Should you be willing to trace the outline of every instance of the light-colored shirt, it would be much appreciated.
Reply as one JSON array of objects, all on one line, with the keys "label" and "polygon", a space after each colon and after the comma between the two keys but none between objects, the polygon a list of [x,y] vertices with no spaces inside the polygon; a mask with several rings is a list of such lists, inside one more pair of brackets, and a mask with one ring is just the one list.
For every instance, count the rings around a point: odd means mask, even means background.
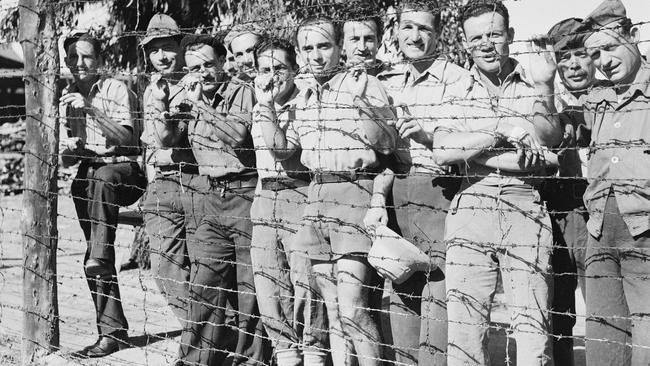
[{"label": "light-colored shirt", "polygon": [[[378,153],[374,150],[378,145],[387,146],[391,144],[381,140],[377,145],[372,141],[387,139],[391,139],[390,135],[386,121],[394,117],[389,105],[388,97],[383,87],[377,78],[367,74],[368,80],[363,97],[372,107],[375,113],[382,116],[380,121],[374,120],[355,106],[355,96],[346,83],[346,78],[354,77],[351,71],[337,74],[331,80],[319,86],[315,83],[305,83],[306,87],[295,97],[296,117],[287,130],[287,140],[302,148],[301,162],[312,171],[336,171],[371,170],[379,166]],[[363,127],[362,122],[374,121],[372,130]]]},{"label": "light-colored shirt", "polygon": [[[527,78],[523,67],[513,59],[514,68],[511,74],[507,76],[501,86],[501,96],[492,96],[483,82],[476,66],[471,69],[469,77],[458,83],[448,97],[445,103],[450,106],[447,110],[446,119],[441,121],[437,128],[447,129],[451,132],[493,131],[498,119],[512,119],[532,124],[533,113],[532,108],[534,101],[538,99],[539,95],[534,86]],[[465,177],[464,186],[477,185],[497,187],[512,186],[529,186],[534,182],[524,176],[531,175],[540,176],[545,172],[523,173],[500,171],[470,161],[461,165],[461,175]]]},{"label": "light-colored shirt", "polygon": [[644,62],[629,89],[622,95],[618,96],[613,88],[594,88],[585,100],[585,119],[591,130],[591,140],[588,170],[589,186],[583,197],[590,215],[587,226],[590,233],[597,237],[601,235],[605,205],[608,196],[612,190],[623,219],[626,223],[632,236],[640,235],[650,229],[650,64]]},{"label": "light-colored shirt", "polygon": [[[469,75],[469,71],[443,59],[436,59],[428,69],[415,78],[411,64],[403,64],[381,72],[378,76],[385,88],[390,98],[391,105],[396,107],[397,117],[401,117],[403,112],[399,105],[406,105],[408,110],[413,117],[420,121],[424,130],[430,133],[436,128],[438,117],[449,115],[448,108],[442,103],[454,85]],[[397,147],[396,158],[400,166],[399,171],[405,173],[409,172],[431,174],[443,174],[445,169],[436,164],[432,157],[430,150],[423,145],[409,139],[401,139]]]},{"label": "light-colored shirt", "polygon": [[[148,85],[144,92],[143,98],[144,102],[144,129],[140,140],[147,145],[148,155],[147,162],[157,166],[163,166],[172,165],[180,163],[196,164],[196,161],[189,145],[187,138],[187,122],[178,120],[176,123],[185,124],[184,133],[177,147],[162,147],[156,131],[156,124],[160,123],[164,124],[169,122],[164,121],[160,111],[151,108],[152,92],[151,85]],[[174,106],[182,102],[178,99],[184,97],[183,89],[178,82],[173,82],[169,81],[169,104]]]},{"label": "light-colored shirt", "polygon": [[[265,141],[262,129],[259,123],[261,117],[259,111],[259,105],[256,105],[253,110],[253,123],[251,129],[255,151],[256,159],[256,163],[260,184],[262,179],[267,178],[289,178],[287,171],[288,169],[291,173],[308,171],[307,169],[300,161],[300,153],[296,153],[284,161],[276,161]],[[295,119],[296,109],[295,98],[299,93],[299,89],[296,87],[288,102],[283,105],[275,104],[275,108],[278,127],[285,133],[291,121]]]},{"label": "light-colored shirt", "polygon": [[[82,109],[78,109],[67,105],[64,112],[65,122],[63,127],[67,130],[69,137],[80,137],[85,144],[86,148],[99,153],[114,146],[109,155],[114,156],[131,156],[136,159],[140,150],[139,138],[142,131],[142,124],[135,114],[136,108],[135,94],[121,81],[109,77],[105,77],[98,80],[91,88],[89,94],[86,98],[93,108],[119,124],[129,128],[132,132],[132,139],[130,143],[121,146],[117,146],[108,141],[95,118],[89,115]],[[64,90],[63,94],[80,92],[76,82]]]},{"label": "light-colored shirt", "polygon": [[[214,116],[208,113],[192,111],[196,117],[188,121],[188,139],[194,155],[199,166],[199,174],[214,177],[221,177],[232,174],[240,173],[255,172],[255,154],[252,139],[249,132],[240,146],[233,147],[223,141],[214,133],[205,136],[195,132],[198,124],[208,123],[214,124]],[[252,110],[255,103],[251,85],[241,84],[231,90],[233,94],[225,97],[232,101],[237,101],[237,103],[228,103],[218,93],[213,100],[203,100],[206,104],[214,108],[216,112],[228,118],[238,119],[240,123],[245,124],[250,132],[252,117]],[[178,100],[184,100],[185,96]]]}]

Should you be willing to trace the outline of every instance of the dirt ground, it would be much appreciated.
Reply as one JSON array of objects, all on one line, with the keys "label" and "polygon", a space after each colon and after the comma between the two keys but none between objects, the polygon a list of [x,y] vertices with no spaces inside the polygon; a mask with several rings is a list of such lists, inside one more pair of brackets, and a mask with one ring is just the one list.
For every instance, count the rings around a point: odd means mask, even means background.
[{"label": "dirt ground", "polygon": [[[129,336],[133,347],[101,359],[77,359],[70,354],[94,342],[97,336],[95,325],[93,306],[83,274],[82,264],[85,247],[82,233],[76,221],[73,204],[69,196],[61,196],[59,200],[59,246],[57,263],[59,275],[58,290],[61,350],[50,356],[46,362],[47,366],[72,365],[141,365],[154,366],[171,364],[177,355],[180,327],[157,288],[149,271],[134,270],[118,274],[125,312],[130,324]],[[20,349],[22,321],[22,287],[20,219],[22,212],[22,195],[0,197],[0,365],[20,365]],[[514,344],[511,339],[508,343],[504,331],[491,337],[490,351],[494,366],[515,365],[513,351],[509,352],[511,357],[506,357],[505,346]],[[133,228],[120,225],[116,240],[118,263],[127,258],[134,233]],[[584,343],[579,340],[575,348],[576,366],[584,366]],[[508,316],[500,309],[496,309],[493,320],[500,323],[507,322]],[[584,335],[584,317],[579,317],[574,332],[578,337]],[[578,305],[578,314],[584,314],[584,303]]]}]

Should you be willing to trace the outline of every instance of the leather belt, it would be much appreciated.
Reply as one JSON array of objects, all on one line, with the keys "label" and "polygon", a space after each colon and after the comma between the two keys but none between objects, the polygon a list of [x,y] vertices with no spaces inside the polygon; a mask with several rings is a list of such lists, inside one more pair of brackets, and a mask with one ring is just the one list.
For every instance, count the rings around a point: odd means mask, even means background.
[{"label": "leather belt", "polygon": [[177,173],[198,174],[198,167],[196,164],[186,163],[180,163],[175,164],[155,165],[156,171],[163,174],[170,173]]},{"label": "leather belt", "polygon": [[333,171],[323,172],[312,172],[312,181],[319,184],[335,183],[348,182],[352,182],[360,180],[372,180],[376,177],[378,173],[374,172],[362,171],[356,171],[353,170],[349,171],[343,171],[337,172]]},{"label": "leather belt", "polygon": [[261,182],[263,190],[278,191],[289,189],[296,189],[296,188],[308,186],[310,182],[298,179],[286,178],[287,177],[280,178],[268,177],[266,178],[262,178]]}]

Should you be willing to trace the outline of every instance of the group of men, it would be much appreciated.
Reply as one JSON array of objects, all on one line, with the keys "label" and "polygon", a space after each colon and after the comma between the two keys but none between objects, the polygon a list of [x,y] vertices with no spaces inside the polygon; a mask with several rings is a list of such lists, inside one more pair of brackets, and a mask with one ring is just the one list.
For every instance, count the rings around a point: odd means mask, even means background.
[{"label": "group of men", "polygon": [[[606,0],[585,19],[566,19],[530,43],[526,66],[510,56],[509,45],[515,40],[507,9],[500,0],[471,0],[460,11],[465,46],[474,64],[469,70],[456,66],[435,50],[443,26],[436,1],[404,0],[398,5],[396,38],[404,61],[390,66],[376,59],[384,26],[375,12],[354,4],[343,21],[321,16],[302,20],[290,41],[271,36],[253,24],[235,25],[222,41],[209,35],[183,34],[170,16],[155,14],[140,44],[152,73],[143,97],[144,112],[139,119],[133,95],[121,81],[99,73],[102,62],[99,42],[86,34],[65,39],[66,60],[75,78],[62,95],[66,125],[62,156],[65,164],[80,164],[72,189],[78,216],[88,244],[84,267],[97,312],[99,340],[83,352],[90,357],[106,356],[128,345],[128,325],[121,303],[115,268],[114,240],[119,207],[140,201],[150,245],[153,276],[183,328],[177,365],[268,364],[272,357],[277,365],[376,365],[387,361],[413,365],[489,365],[487,343],[498,276],[502,278],[512,333],[517,343],[517,365],[572,365],[576,286],[579,281],[587,306],[586,352],[588,365],[647,365],[650,361],[649,209],[650,69],[637,48],[638,35],[619,0]],[[428,271],[417,270],[405,281],[385,284],[390,306],[381,306],[383,281],[367,259],[378,227],[388,226],[429,256]],[[139,139],[147,147],[148,181],[138,161]],[[596,80],[596,68],[608,79]]]}]

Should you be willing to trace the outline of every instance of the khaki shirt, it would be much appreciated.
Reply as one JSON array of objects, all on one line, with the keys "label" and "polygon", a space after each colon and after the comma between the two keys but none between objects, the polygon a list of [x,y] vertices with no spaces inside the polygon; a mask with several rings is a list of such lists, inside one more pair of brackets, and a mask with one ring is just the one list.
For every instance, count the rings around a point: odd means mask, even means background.
[{"label": "khaki shirt", "polygon": [[[256,164],[260,183],[262,178],[288,178],[287,169],[292,173],[308,171],[307,169],[300,161],[301,153],[295,153],[288,159],[282,162],[276,161],[264,139],[261,126],[257,122],[261,120],[258,104],[253,108],[253,124],[251,128],[256,157]],[[299,93],[299,89],[296,87],[293,95],[288,102],[283,105],[275,104],[275,108],[277,120],[276,122],[281,130],[286,132],[292,120],[294,120],[296,112],[295,98]]]},{"label": "khaki shirt", "polygon": [[[430,133],[434,130],[438,123],[438,117],[449,115],[448,107],[442,103],[454,85],[469,75],[468,71],[452,63],[442,59],[438,59],[433,62],[431,66],[418,77],[414,77],[411,64],[405,64],[381,72],[378,76],[385,88],[390,98],[390,102],[392,106],[406,105],[411,115],[421,122],[424,130]],[[399,141],[396,156],[399,172],[404,173],[426,173],[443,174],[445,170],[434,162],[430,150],[418,143],[409,139]],[[402,108],[396,108],[397,118],[402,116]]]},{"label": "khaki shirt", "polygon": [[603,214],[608,195],[612,191],[624,220],[632,236],[639,235],[650,229],[650,145],[650,71],[650,64],[644,62],[629,90],[619,97],[613,88],[595,88],[585,99],[585,119],[591,130],[591,140],[588,170],[589,186],[583,197],[590,215],[587,226],[590,233],[598,238],[602,234]]},{"label": "khaki shirt", "polygon": [[[220,140],[214,133],[204,137],[196,132],[198,124],[213,123],[213,116],[209,114],[195,111],[189,111],[193,117],[188,122],[188,139],[194,155],[199,166],[199,174],[214,177],[223,177],[228,175],[255,171],[255,156],[252,139],[249,132],[243,143],[234,148]],[[229,118],[234,118],[245,124],[250,132],[252,116],[252,110],[255,103],[252,86],[248,84],[239,84],[231,89],[232,94],[224,96],[226,100],[217,93],[214,100],[203,100],[206,104],[214,108],[218,112]],[[179,100],[185,100],[184,94]]]},{"label": "khaki shirt", "polygon": [[[513,72],[507,76],[501,87],[501,97],[491,96],[487,88],[481,80],[478,69],[474,66],[470,71],[470,76],[457,84],[449,95],[446,104],[451,105],[447,110],[447,118],[441,121],[437,128],[449,129],[451,131],[493,131],[497,119],[511,119],[532,122],[532,104],[539,97],[532,83],[528,81],[524,70],[521,65],[514,60],[510,60],[515,64]],[[466,162],[461,168],[461,175],[466,176],[465,185],[477,185],[497,187],[514,186],[530,186],[533,182],[524,176],[529,175],[539,176],[544,171],[531,173],[500,172],[491,168],[471,162]]]},{"label": "khaki shirt", "polygon": [[[121,81],[107,77],[99,80],[92,86],[87,99],[94,108],[121,125],[130,128],[132,132],[132,141],[124,146],[117,146],[108,141],[95,118],[87,115],[83,109],[78,109],[67,105],[63,113],[65,120],[63,128],[67,130],[68,137],[80,137],[85,144],[86,148],[103,155],[118,156],[127,156],[137,159],[140,151],[139,137],[142,131],[142,124],[135,114],[136,108],[136,101],[135,94]],[[62,94],[79,92],[77,84],[71,84]],[[111,147],[116,147],[106,154],[101,153]]]},{"label": "khaki shirt", "polygon": [[[143,98],[144,102],[144,129],[141,137],[141,141],[146,144],[149,154],[147,161],[156,166],[161,166],[174,165],[180,163],[196,164],[196,161],[189,145],[186,132],[187,128],[184,129],[185,132],[182,137],[179,145],[171,148],[161,146],[159,137],[157,136],[155,124],[160,123],[167,123],[159,111],[150,108],[152,96],[152,90],[151,85],[148,85],[144,92]],[[177,105],[181,103],[179,99],[184,97],[183,88],[177,83],[169,83],[169,91],[170,89],[169,102],[170,105]],[[181,123],[186,125],[186,121],[178,121]]]},{"label": "khaki shirt", "polygon": [[293,102],[296,106],[296,117],[287,130],[287,140],[302,148],[301,162],[312,171],[336,171],[371,170],[379,166],[378,153],[374,149],[380,146],[394,146],[396,131],[387,125],[385,121],[396,118],[389,106],[389,99],[383,87],[377,78],[368,75],[368,81],[364,94],[368,103],[373,106],[375,112],[383,117],[381,121],[372,120],[376,123],[372,131],[366,129],[360,124],[372,119],[355,106],[353,94],[345,82],[346,78],[353,77],[351,72],[343,72],[336,75],[329,81],[320,86],[315,83],[304,83],[308,85],[297,96]]}]

